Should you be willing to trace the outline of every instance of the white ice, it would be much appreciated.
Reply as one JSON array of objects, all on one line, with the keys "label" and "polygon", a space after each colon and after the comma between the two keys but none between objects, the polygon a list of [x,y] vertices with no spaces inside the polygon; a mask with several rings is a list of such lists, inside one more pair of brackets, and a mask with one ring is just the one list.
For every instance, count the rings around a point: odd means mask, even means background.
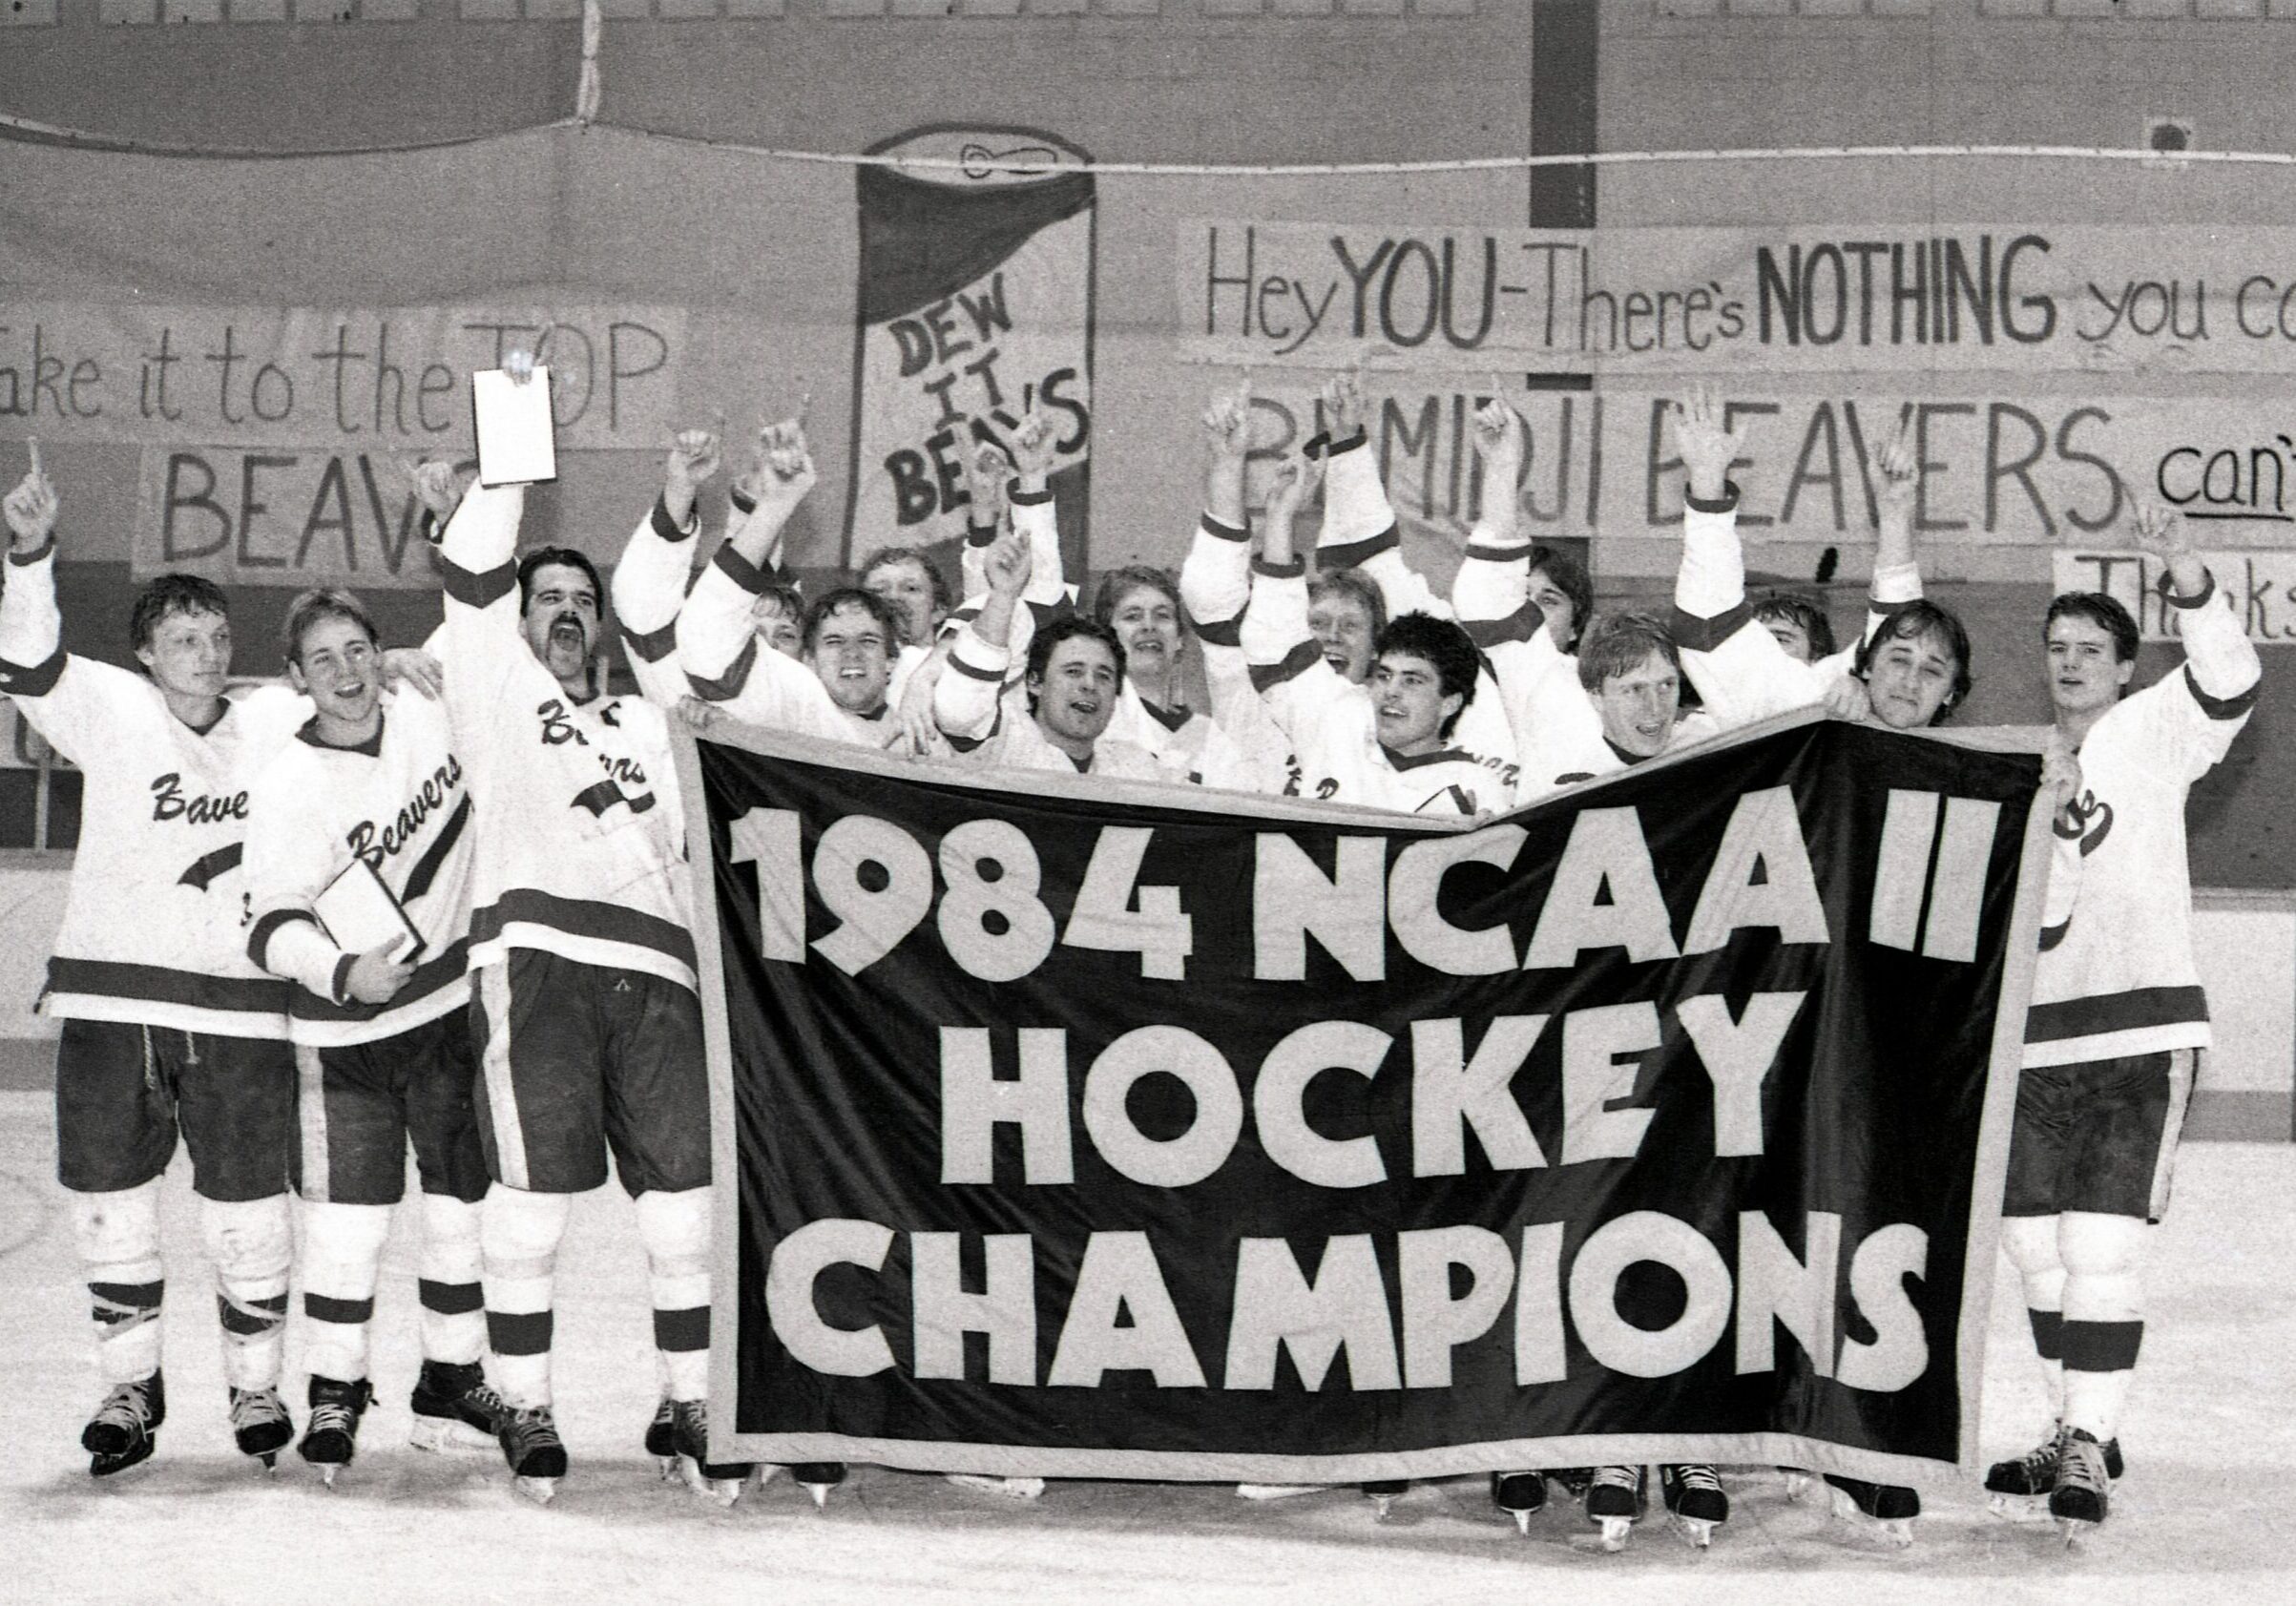
[{"label": "white ice", "polygon": [[[0,1092],[0,1601],[424,1602],[633,1603],[724,1606],[859,1601],[1211,1602],[1496,1602],[1557,1593],[1573,1606],[1633,1600],[1681,1606],[2096,1601],[2101,1606],[2202,1600],[2251,1606],[2296,1597],[2296,1146],[2190,1142],[2181,1154],[2176,1203],[2154,1246],[2147,1340],[2122,1439],[2130,1463],[2106,1526],[2069,1554],[2048,1523],[1992,1516],[1973,1482],[1928,1489],[1914,1549],[1898,1553],[1785,1496],[1768,1470],[1729,1475],[1732,1518],[1701,1554],[1649,1519],[1621,1554],[1601,1554],[1593,1527],[1559,1498],[1520,1537],[1477,1478],[1414,1486],[1382,1525],[1353,1490],[1257,1506],[1217,1487],[1057,1481],[1032,1506],[962,1491],[936,1478],[859,1467],[821,1512],[783,1476],[724,1512],[657,1477],[639,1444],[656,1394],[641,1256],[629,1202],[612,1188],[580,1199],[560,1263],[555,1384],[573,1472],[547,1511],[518,1501],[492,1451],[430,1455],[407,1447],[407,1397],[416,1367],[413,1261],[402,1235],[387,1257],[374,1337],[379,1401],[366,1417],[358,1459],[331,1492],[290,1452],[269,1479],[233,1450],[226,1428],[214,1312],[180,1159],[166,1184],[168,1417],[155,1460],[112,1481],[92,1481],[76,1435],[99,1393],[54,1164],[49,1095]],[[2013,1279],[1996,1279],[1983,1438],[1988,1457],[2021,1452],[2044,1428],[2038,1379]],[[292,1338],[288,1397],[303,1415]]]}]

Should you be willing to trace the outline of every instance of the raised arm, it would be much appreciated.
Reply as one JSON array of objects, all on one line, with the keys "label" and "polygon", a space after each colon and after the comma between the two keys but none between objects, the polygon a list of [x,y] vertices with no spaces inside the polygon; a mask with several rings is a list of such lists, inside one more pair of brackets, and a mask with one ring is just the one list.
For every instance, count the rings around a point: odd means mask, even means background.
[{"label": "raised arm", "polygon": [[751,624],[751,606],[777,574],[774,561],[785,525],[816,484],[817,476],[801,423],[792,418],[763,431],[764,452],[761,470],[751,482],[756,497],[750,511],[736,519],[720,548],[696,582],[678,618],[677,658],[692,689],[707,700],[729,701],[740,694],[762,650]]},{"label": "raised arm", "polygon": [[112,756],[132,758],[141,730],[129,711],[146,702],[148,682],[124,668],[66,654],[53,580],[60,499],[45,472],[36,443],[30,443],[31,470],[0,502],[10,539],[5,583],[0,585],[0,693],[10,697],[36,730],[66,758],[86,769]]},{"label": "raised arm", "polygon": [[1042,413],[1033,411],[1023,417],[1012,435],[1015,475],[1009,493],[1012,530],[1028,543],[1031,553],[1030,576],[1022,599],[1038,617],[1069,604],[1054,495],[1049,483],[1056,453],[1056,434]]},{"label": "raised arm", "polygon": [[934,716],[941,730],[960,751],[971,751],[994,734],[999,717],[999,700],[1010,665],[1013,620],[1029,584],[1033,555],[1029,542],[1016,532],[1000,540],[991,551],[984,568],[989,589],[978,616],[959,628],[944,669],[934,686]]},{"label": "raised arm", "polygon": [[668,451],[661,492],[628,542],[610,581],[613,608],[630,662],[645,696],[664,707],[674,707],[686,691],[676,661],[678,618],[684,601],[699,517],[699,490],[717,473],[721,458],[720,434],[715,430],[689,429],[678,432]]},{"label": "raised arm", "polygon": [[1234,390],[1214,395],[1201,417],[1204,444],[1204,507],[1179,576],[1182,605],[1200,635],[1208,630],[1225,630],[1230,636],[1244,611],[1250,592],[1250,544],[1244,485],[1250,440],[1250,391],[1248,380]]},{"label": "raised arm", "polygon": [[2181,753],[2186,778],[2195,780],[2223,758],[2251,711],[2262,682],[2262,661],[2242,619],[2215,594],[2215,582],[2176,512],[2156,506],[2138,509],[2137,532],[2139,549],[2162,568],[2162,594],[2174,610],[2186,657],[2181,671],[2144,692],[2147,718],[2163,723],[2172,750]]},{"label": "raised arm", "polygon": [[1350,370],[1328,382],[1321,393],[1328,428],[1324,511],[1317,546],[1319,571],[1354,566],[1380,587],[1389,618],[1410,611],[1450,618],[1452,607],[1402,556],[1398,524],[1368,444],[1366,403],[1359,376]]}]

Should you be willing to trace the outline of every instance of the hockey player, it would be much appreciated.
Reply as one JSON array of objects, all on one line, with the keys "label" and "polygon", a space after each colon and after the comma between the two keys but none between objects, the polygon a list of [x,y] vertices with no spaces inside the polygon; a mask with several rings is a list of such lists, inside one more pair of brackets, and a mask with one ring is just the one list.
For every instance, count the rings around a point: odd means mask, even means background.
[{"label": "hockey player", "polygon": [[[588,558],[566,549],[543,549],[512,563],[524,489],[475,487],[463,498],[443,539],[449,700],[480,830],[472,910],[473,1029],[480,1051],[479,1120],[492,1187],[482,1209],[483,1278],[495,1387],[507,1404],[499,1443],[523,1492],[547,1501],[568,1466],[551,1406],[553,1268],[574,1194],[604,1182],[608,1148],[633,1199],[650,1264],[654,1328],[665,1409],[693,1475],[722,1499],[737,1496],[748,1468],[709,1464],[706,1409],[710,1220],[709,1116],[681,823],[664,714],[650,702],[612,695],[597,658],[602,588]],[[514,352],[505,366],[530,373],[532,360]]]},{"label": "hockey player", "polygon": [[[253,782],[247,812],[248,956],[293,986],[286,1005],[297,1074],[293,1179],[303,1201],[302,1279],[310,1416],[298,1451],[330,1482],[352,1458],[363,1412],[374,1394],[368,1380],[368,1326],[392,1209],[402,1199],[410,1138],[422,1191],[421,1371],[411,1401],[417,1448],[493,1444],[501,1404],[484,1381],[479,1204],[489,1186],[472,1104],[475,1059],[469,1035],[467,949],[474,833],[471,804],[445,707],[417,696],[384,697],[376,635],[361,603],[342,591],[312,591],[294,599],[283,629],[288,678],[316,712]],[[407,928],[389,940],[345,950],[318,911],[346,878],[399,913]]]},{"label": "hockey player", "polygon": [[1856,648],[1809,657],[1825,617],[1806,606],[1800,618],[1762,617],[1791,613],[1783,598],[1752,608],[1745,598],[1743,551],[1735,529],[1738,490],[1727,475],[1744,452],[1746,431],[1724,429],[1722,407],[1702,389],[1674,409],[1677,447],[1686,473],[1683,556],[1678,573],[1672,628],[1681,649],[1683,666],[1711,714],[1723,728],[1814,704],[1897,729],[1918,729],[1940,722],[1965,700],[1972,683],[1968,633],[1954,614],[1924,599],[1911,530],[1918,477],[1917,454],[1906,431],[1875,450],[1877,534],[1868,624]]},{"label": "hockey player", "polygon": [[40,1009],[63,1021],[56,1072],[59,1179],[67,1191],[108,1394],[81,1438],[95,1476],[113,1474],[149,1458],[165,1413],[159,1323],[163,1289],[158,1181],[181,1138],[191,1157],[202,1237],[216,1271],[231,1422],[239,1449],[269,1466],[294,1434],[279,1387],[291,1245],[287,1177],[295,1069],[286,1039],[286,989],[248,960],[241,927],[247,786],[258,769],[309,715],[309,704],[282,687],[226,698],[232,641],[225,595],[208,580],[175,574],[155,579],[135,601],[129,636],[141,674],[65,653],[53,586],[57,497],[33,447],[31,470],[0,503],[13,542],[0,605],[0,689],[85,776],[81,845]]},{"label": "hockey player", "polygon": [[2078,840],[2078,887],[2069,918],[2045,929],[2029,1009],[2003,1211],[2003,1243],[2021,1279],[2035,1342],[2051,1382],[2057,1425],[2033,1451],[1991,1469],[1986,1485],[2001,1497],[2044,1496],[2069,1539],[2103,1521],[2119,1461],[2117,1431],[2144,1331],[2140,1271],[2147,1224],[2161,1217],[2197,1053],[2211,1043],[2207,1006],[2193,959],[2184,816],[2190,786],[2223,757],[2250,713],[2262,677],[2259,655],[2173,512],[2147,508],[2137,514],[2138,545],[2162,571],[2160,589],[2176,616],[2186,652],[2181,669],[2129,696],[2140,632],[2122,605],[2102,594],[2066,594],[2052,601],[2044,622],[2048,684],[2057,735],[2078,751],[2078,792],[2058,818],[2059,837]]}]

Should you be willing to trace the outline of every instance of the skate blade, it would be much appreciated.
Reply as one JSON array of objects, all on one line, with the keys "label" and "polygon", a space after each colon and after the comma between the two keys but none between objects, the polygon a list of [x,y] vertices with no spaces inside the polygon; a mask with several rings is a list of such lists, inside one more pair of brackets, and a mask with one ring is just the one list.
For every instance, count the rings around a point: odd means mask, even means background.
[{"label": "skate blade", "polygon": [[1991,1495],[1988,1510],[1995,1516],[2009,1521],[2023,1522],[2032,1521],[2046,1514],[2046,1497],[1995,1492]]},{"label": "skate blade", "polygon": [[1596,1519],[1600,1529],[1599,1541],[1602,1551],[1612,1553],[1624,1551],[1634,1526],[1635,1518],[1621,1517],[1602,1517]]},{"label": "skate blade", "polygon": [[553,1477],[514,1476],[512,1480],[513,1491],[521,1497],[539,1507],[549,1506],[557,1492],[560,1479]]},{"label": "skate blade", "polygon": [[1714,1529],[1719,1525],[1713,1520],[1683,1517],[1678,1514],[1670,1514],[1670,1524],[1693,1548],[1702,1550],[1710,1547]]},{"label": "skate blade", "polygon": [[1038,1477],[1012,1477],[968,1473],[946,1473],[945,1482],[963,1489],[1018,1502],[1032,1501],[1041,1497],[1045,1489],[1045,1480]]},{"label": "skate blade", "polygon": [[1267,1501],[1287,1499],[1321,1492],[1331,1486],[1315,1484],[1240,1483],[1235,1486],[1235,1493],[1240,1498],[1255,1501]]},{"label": "skate blade", "polygon": [[1790,1502],[1799,1502],[1803,1500],[1816,1480],[1812,1473],[1789,1470],[1785,1472],[1785,1491],[1786,1499]]},{"label": "skate blade", "polygon": [[1529,1533],[1532,1512],[1528,1511],[1516,1511],[1512,1513],[1518,1529],[1518,1533],[1527,1537]]},{"label": "skate blade", "polygon": [[1398,1497],[1394,1495],[1385,1494],[1375,1494],[1367,1497],[1372,1504],[1374,1520],[1382,1523],[1389,1521],[1393,1508]]},{"label": "skate blade", "polygon": [[277,1451],[255,1453],[251,1458],[260,1464],[261,1471],[268,1476],[276,1477],[278,1455]]},{"label": "skate blade", "polygon": [[739,1501],[747,1485],[747,1476],[737,1478],[714,1478],[707,1475],[699,1464],[689,1457],[676,1457],[679,1479],[696,1494],[725,1509],[729,1509]]},{"label": "skate blade", "polygon": [[156,1443],[148,1442],[136,1450],[118,1456],[96,1454],[91,1458],[90,1476],[100,1479],[116,1476],[150,1460],[156,1449]]},{"label": "skate blade", "polygon": [[805,1489],[817,1510],[825,1510],[829,1492],[836,1486],[829,1484],[807,1483],[801,1486]]},{"label": "skate blade", "polygon": [[342,1465],[329,1463],[319,1466],[318,1470],[323,1485],[330,1490],[334,1488],[338,1477],[343,1469]]},{"label": "skate blade", "polygon": [[1891,1549],[1910,1549],[1913,1543],[1912,1519],[1904,1517],[1883,1519],[1866,1512],[1846,1491],[1828,1485],[1831,1514],[1858,1533],[1870,1535]]},{"label": "skate blade", "polygon": [[2064,1547],[2068,1551],[2086,1549],[2086,1539],[2097,1531],[2100,1524],[2083,1519],[2065,1517],[2054,1517]]},{"label": "skate blade", "polygon": [[411,1447],[426,1451],[469,1450],[499,1450],[497,1437],[456,1418],[417,1416],[409,1429],[408,1442]]},{"label": "skate blade", "polygon": [[655,1457],[659,1480],[665,1482],[676,1481],[680,1475],[681,1458],[676,1455]]}]

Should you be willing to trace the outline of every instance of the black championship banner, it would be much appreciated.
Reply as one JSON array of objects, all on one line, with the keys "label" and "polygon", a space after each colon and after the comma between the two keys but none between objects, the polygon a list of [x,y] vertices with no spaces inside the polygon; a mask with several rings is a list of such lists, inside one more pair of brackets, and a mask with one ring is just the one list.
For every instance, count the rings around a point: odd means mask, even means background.
[{"label": "black championship banner", "polygon": [[1626,1462],[1778,1463],[1909,1484],[1975,1462],[1979,1361],[2047,838],[2035,757],[1796,716],[1474,827],[1268,799],[910,765],[748,734],[699,743],[689,779],[713,1059],[720,1190],[712,1419],[735,1429],[720,1455],[1012,1474],[1318,1482]]}]

